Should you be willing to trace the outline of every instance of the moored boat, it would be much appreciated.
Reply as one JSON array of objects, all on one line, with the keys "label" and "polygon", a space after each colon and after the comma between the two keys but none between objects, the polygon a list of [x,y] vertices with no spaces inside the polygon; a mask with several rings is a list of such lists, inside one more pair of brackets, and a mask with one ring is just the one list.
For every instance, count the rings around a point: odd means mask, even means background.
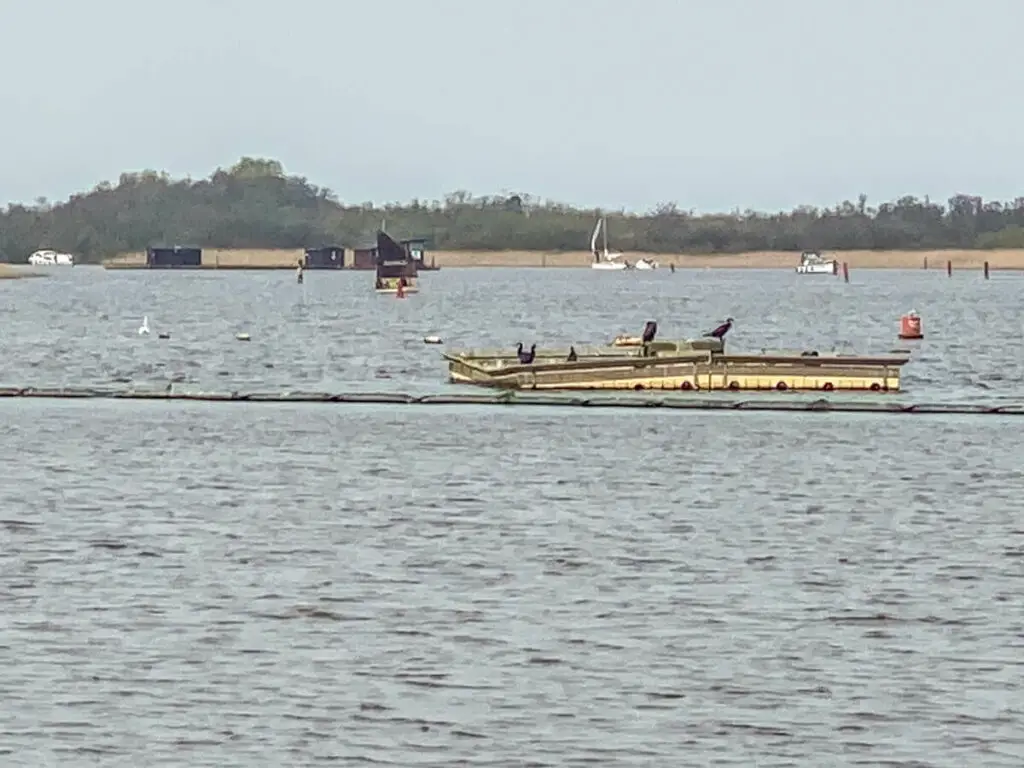
[{"label": "moored boat", "polygon": [[653,341],[629,351],[611,347],[582,349],[572,356],[561,350],[537,350],[531,362],[524,364],[514,352],[493,351],[486,355],[471,351],[454,351],[443,355],[449,366],[449,380],[454,383],[500,388],[542,390],[693,390],[850,391],[892,392],[900,390],[900,370],[910,359],[909,353],[894,353],[886,355],[820,354],[816,351],[761,353],[726,353],[723,340],[718,337],[680,341]]},{"label": "moored boat", "polygon": [[[607,217],[601,216],[598,221],[592,234],[591,243],[591,251],[594,257],[594,261],[591,265],[592,269],[621,271],[633,267],[630,263],[623,258],[623,254],[619,252],[609,252],[607,238]],[[603,238],[603,248],[599,251],[597,244],[599,235]]]},{"label": "moored boat", "polygon": [[28,264],[32,266],[74,266],[75,263],[73,254],[60,252],[50,249],[42,249],[34,252],[28,257]]},{"label": "moored boat", "polygon": [[804,251],[801,255],[801,259],[800,263],[796,268],[797,274],[823,274],[838,275],[838,262],[833,259],[825,259],[818,251]]},{"label": "moored boat", "polygon": [[382,294],[413,293],[418,292],[416,261],[410,255],[407,248],[395,241],[382,231],[377,232],[375,291]]}]

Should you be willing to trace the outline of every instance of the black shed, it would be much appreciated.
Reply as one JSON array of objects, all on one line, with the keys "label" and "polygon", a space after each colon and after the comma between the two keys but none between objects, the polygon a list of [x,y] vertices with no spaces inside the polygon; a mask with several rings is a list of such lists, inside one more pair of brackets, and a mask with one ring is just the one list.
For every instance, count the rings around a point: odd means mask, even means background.
[{"label": "black shed", "polygon": [[345,262],[345,248],[334,245],[327,245],[316,248],[309,248],[305,249],[305,263],[304,265],[306,269],[340,269],[344,268]]},{"label": "black shed", "polygon": [[172,246],[174,247],[151,247],[147,249],[147,258],[146,263],[149,268],[163,269],[176,268],[197,268],[202,266],[202,249],[197,247]]}]

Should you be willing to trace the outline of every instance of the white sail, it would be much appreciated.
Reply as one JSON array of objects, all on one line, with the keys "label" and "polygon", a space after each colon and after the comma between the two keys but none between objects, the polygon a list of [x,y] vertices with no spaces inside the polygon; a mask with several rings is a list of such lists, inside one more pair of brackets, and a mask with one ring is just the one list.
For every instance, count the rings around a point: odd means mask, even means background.
[{"label": "white sail", "polygon": [[[591,240],[591,250],[594,256],[594,261],[591,266],[593,269],[608,270],[622,270],[630,268],[629,262],[619,261],[624,254],[616,252],[609,252],[607,244],[607,221],[603,215],[596,224]],[[597,240],[599,232],[602,237],[602,250],[598,250]]]},{"label": "white sail", "polygon": [[594,255],[596,261],[599,257],[599,253],[597,247],[597,239],[602,227],[602,219],[599,219],[597,222],[593,231],[590,245],[591,251]]}]

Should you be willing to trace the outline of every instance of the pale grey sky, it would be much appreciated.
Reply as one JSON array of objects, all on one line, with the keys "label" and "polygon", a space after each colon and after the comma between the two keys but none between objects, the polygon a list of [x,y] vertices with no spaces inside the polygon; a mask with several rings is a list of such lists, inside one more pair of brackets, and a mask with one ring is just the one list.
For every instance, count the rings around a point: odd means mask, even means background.
[{"label": "pale grey sky", "polygon": [[63,199],[124,171],[151,168],[203,177],[247,154],[278,158],[289,171],[331,188],[346,202],[434,199],[460,187],[482,195],[516,190],[575,204],[642,210],[666,200],[703,211],[829,204],[865,192],[873,202],[909,194],[943,199],[959,191],[1006,199],[1024,194],[1024,45],[1024,3],[1020,0],[619,0],[289,0],[90,0],[0,0],[0,200]]}]

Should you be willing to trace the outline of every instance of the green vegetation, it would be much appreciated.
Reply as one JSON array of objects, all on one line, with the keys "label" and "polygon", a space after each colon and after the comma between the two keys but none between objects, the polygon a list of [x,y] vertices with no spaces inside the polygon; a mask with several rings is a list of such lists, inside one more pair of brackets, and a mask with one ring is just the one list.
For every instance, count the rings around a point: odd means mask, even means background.
[{"label": "green vegetation", "polygon": [[[329,189],[319,188],[300,176],[287,176],[277,161],[243,158],[229,170],[218,169],[207,180],[175,179],[154,171],[122,174],[117,184],[101,183],[92,191],[53,205],[41,198],[34,207],[13,204],[0,213],[0,260],[23,262],[33,250],[44,247],[68,250],[87,262],[157,244],[187,244],[224,248],[293,248],[332,243],[350,246],[369,238],[384,218],[388,231],[403,236],[426,236],[435,248],[454,250],[585,250],[598,212],[538,200],[527,195],[476,198],[465,192],[452,193],[444,200],[382,206],[340,204]],[[617,249],[669,253],[730,253],[761,250],[846,249],[891,250],[1024,247],[1024,197],[1008,203],[984,202],[978,197],[958,195],[943,205],[910,197],[871,208],[863,194],[856,203],[846,202],[828,210],[803,207],[788,213],[763,214],[751,211],[699,216],[665,203],[646,215],[610,214],[609,224]]]}]

